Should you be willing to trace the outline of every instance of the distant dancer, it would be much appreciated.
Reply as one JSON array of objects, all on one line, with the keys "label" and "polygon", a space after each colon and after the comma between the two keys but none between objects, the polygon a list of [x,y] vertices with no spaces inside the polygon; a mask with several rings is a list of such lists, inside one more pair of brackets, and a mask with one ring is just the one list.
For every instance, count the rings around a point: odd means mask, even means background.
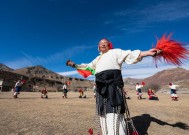
[{"label": "distant dancer", "polygon": [[142,99],[142,94],[143,96],[142,92],[142,89],[143,85],[141,85],[138,83],[136,83],[136,87],[137,97],[138,99]]},{"label": "distant dancer", "polygon": [[14,98],[18,98],[18,94],[20,94],[21,89],[21,85],[24,84],[20,81],[22,80],[18,80],[15,85],[14,90],[13,98],[14,96]]},{"label": "distant dancer", "polygon": [[67,88],[67,84],[65,83],[64,83],[63,88],[63,94],[62,98],[67,98],[67,92],[68,92]]},{"label": "distant dancer", "polygon": [[179,86],[180,85],[174,85],[171,83],[169,83],[170,92],[172,101],[178,101],[178,99],[177,92],[176,92]]},{"label": "distant dancer", "polygon": [[86,95],[84,95],[84,91],[81,87],[79,90],[80,96],[79,94],[79,98],[86,98]]},{"label": "distant dancer", "polygon": [[95,99],[96,97],[96,84],[94,82],[93,87],[93,93]]},{"label": "distant dancer", "polygon": [[41,98],[48,98],[48,91],[46,89],[46,88],[42,90],[41,93]]}]

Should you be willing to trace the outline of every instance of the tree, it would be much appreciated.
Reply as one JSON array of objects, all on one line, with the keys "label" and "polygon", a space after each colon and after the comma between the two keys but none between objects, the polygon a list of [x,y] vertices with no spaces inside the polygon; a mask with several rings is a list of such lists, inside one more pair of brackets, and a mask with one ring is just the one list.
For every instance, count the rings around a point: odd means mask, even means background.
[{"label": "tree", "polygon": [[147,92],[149,88],[150,88],[156,91],[156,92],[162,87],[158,84],[154,83],[150,83],[148,84],[143,87],[143,91]]}]

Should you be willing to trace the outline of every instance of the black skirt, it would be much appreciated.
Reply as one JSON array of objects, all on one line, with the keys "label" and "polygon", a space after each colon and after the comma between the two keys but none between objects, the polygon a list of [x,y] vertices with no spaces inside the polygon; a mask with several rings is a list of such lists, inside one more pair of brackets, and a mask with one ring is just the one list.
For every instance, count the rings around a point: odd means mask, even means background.
[{"label": "black skirt", "polygon": [[120,108],[120,113],[124,113],[125,111],[124,98],[123,89],[124,85],[121,73],[121,70],[117,70],[107,70],[96,74],[96,87],[97,85],[96,94],[96,99],[98,115],[104,115],[107,113],[117,113],[118,108]]}]

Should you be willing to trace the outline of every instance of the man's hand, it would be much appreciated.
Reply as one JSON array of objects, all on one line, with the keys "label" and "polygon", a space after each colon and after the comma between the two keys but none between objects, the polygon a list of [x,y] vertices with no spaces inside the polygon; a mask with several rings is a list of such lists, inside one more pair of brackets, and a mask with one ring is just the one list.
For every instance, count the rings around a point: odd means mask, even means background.
[{"label": "man's hand", "polygon": [[76,66],[76,64],[70,60],[69,59],[66,63],[67,66],[70,66],[75,68]]},{"label": "man's hand", "polygon": [[155,48],[154,48],[152,49],[151,49],[147,51],[141,52],[140,57],[150,56],[154,56],[152,57],[160,55],[162,52],[163,51]]},{"label": "man's hand", "polygon": [[154,57],[159,55],[164,51],[160,50],[156,50],[155,54],[151,56],[153,56]]}]

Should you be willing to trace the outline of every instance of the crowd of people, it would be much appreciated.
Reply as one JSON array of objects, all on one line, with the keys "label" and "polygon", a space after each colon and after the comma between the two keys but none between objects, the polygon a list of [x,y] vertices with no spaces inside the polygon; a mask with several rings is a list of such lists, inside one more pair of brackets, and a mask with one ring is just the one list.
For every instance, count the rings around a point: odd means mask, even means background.
[{"label": "crowd of people", "polygon": [[[112,44],[109,40],[105,39],[101,39],[98,44],[98,48],[100,55],[98,56],[88,64],[77,64],[69,60],[66,64],[74,68],[80,68],[93,69],[95,72],[95,85],[93,90],[94,92],[94,96],[96,100],[96,110],[99,126],[98,124],[99,130],[97,134],[108,135],[116,134],[117,135],[126,135],[131,133],[137,135],[138,134],[132,122],[126,100],[126,94],[128,97],[128,92],[124,90],[124,84],[121,71],[121,67],[124,62],[128,64],[134,64],[140,62],[144,57],[151,56],[157,56],[163,52],[160,50],[155,48],[145,51],[136,50],[132,51],[130,50],[114,49]],[[136,85],[137,99],[141,100],[143,97],[142,88],[144,84],[140,85],[138,82]],[[149,88],[148,93],[150,100],[158,99],[153,90]],[[171,92],[172,99],[177,100],[176,91],[172,84],[170,84]],[[21,81],[15,84],[15,95],[19,94],[21,85]],[[68,91],[65,83],[63,86],[63,98],[67,98],[67,93]],[[79,92],[81,97],[83,96],[83,92],[81,89]],[[90,134],[94,134],[91,132],[94,130],[90,130]]]},{"label": "crowd of people", "polygon": [[[174,85],[171,83],[170,82],[168,86],[170,89],[170,94],[172,101],[178,101],[177,90],[178,92],[179,85]],[[18,94],[19,95],[21,90],[21,86],[24,84],[22,80],[18,80],[15,85],[13,89],[12,88],[13,93],[13,97],[16,98],[18,98]],[[142,84],[136,83],[136,92],[137,98],[138,100],[145,99],[144,97],[143,99],[143,94],[142,89],[144,85],[145,84]],[[159,100],[158,96],[154,93],[157,92],[151,88],[149,88],[147,92],[148,98],[150,100]],[[67,88],[67,83],[64,83],[62,89],[63,89],[63,93],[62,98],[67,98],[68,89]],[[41,90],[41,98],[48,98],[48,92],[46,86],[45,88]],[[84,91],[81,87],[80,89],[78,89],[79,94],[79,98],[86,98],[86,94],[85,96]],[[96,92],[97,88],[95,83],[94,83],[92,88],[93,92],[93,95],[95,99],[96,97]],[[125,89],[124,90],[124,94],[126,99],[131,99],[130,95],[128,93],[129,91]]]},{"label": "crowd of people", "polygon": [[[120,116],[122,111],[120,106],[120,110],[116,110],[120,113],[119,115],[115,112],[116,117],[111,115],[111,113],[104,117],[105,114],[101,112],[98,113],[100,113],[99,118],[100,116],[100,125],[104,126],[102,127],[101,128],[103,135],[106,135],[108,130],[110,132],[108,133],[114,132],[119,132],[120,135],[125,135],[127,134],[123,132],[131,132],[126,130],[132,130],[130,129],[125,129],[128,128],[125,122],[122,121],[125,120],[121,118],[126,116],[123,115],[122,117]],[[169,83],[171,98],[174,101],[178,101],[178,97],[176,92],[178,89],[179,85],[174,85],[171,83]],[[15,85],[13,92],[13,96],[14,98],[18,98],[18,94],[20,94],[21,88],[23,84],[24,83],[20,80],[18,80]],[[144,99],[146,99],[142,97],[143,95],[142,89],[143,89],[144,84],[142,84],[136,83],[136,96],[138,100]],[[155,90],[149,88],[147,92],[148,98],[150,100],[159,100],[158,96],[155,94]],[[119,119],[120,123],[119,124],[119,128],[117,128],[115,129],[110,127],[110,125],[105,125],[108,124],[111,120],[111,124],[113,122],[112,119],[118,119]],[[93,97],[96,99],[98,99],[99,93],[98,88],[96,85],[96,83],[94,83],[92,89],[93,93]],[[129,90],[128,90],[125,88],[123,88],[123,95],[124,99],[131,99],[131,97],[129,94]],[[67,98],[67,91],[68,93],[67,85],[68,84],[64,83],[62,89],[63,89],[63,93],[62,98]],[[41,91],[41,98],[48,98],[48,92],[46,88],[46,87],[42,90]],[[85,96],[84,91],[81,87],[79,90],[78,88],[79,95],[80,93],[79,98],[86,98],[86,94]],[[131,125],[133,126],[132,129],[133,133],[135,130],[135,129],[134,125],[132,123]],[[105,112],[107,108],[108,110],[110,106],[109,106],[104,110]],[[122,109],[126,109],[126,105],[125,107]],[[97,100],[96,101],[96,102],[100,102]],[[92,134],[92,130],[90,130],[91,132]],[[107,134],[110,135],[112,135],[111,134]],[[116,124],[118,123],[113,123]],[[105,101],[104,99],[103,101]],[[119,120],[115,120],[117,121]],[[137,131],[135,132],[137,133]],[[139,134],[135,134],[137,135]],[[104,105],[103,106],[104,108]]]}]

